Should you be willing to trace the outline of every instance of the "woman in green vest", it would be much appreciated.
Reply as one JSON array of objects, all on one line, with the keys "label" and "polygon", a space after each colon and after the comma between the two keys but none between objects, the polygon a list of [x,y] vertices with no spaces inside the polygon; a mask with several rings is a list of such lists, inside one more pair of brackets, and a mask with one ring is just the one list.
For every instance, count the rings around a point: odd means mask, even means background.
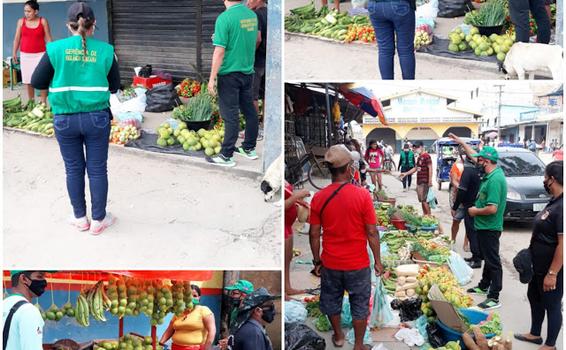
[{"label": "woman in green vest", "polygon": [[[415,167],[414,166],[415,162],[414,152],[410,148],[408,143],[405,143],[401,152],[400,157],[398,169],[399,170],[404,173]],[[412,174],[407,176],[402,179],[403,185],[403,190],[407,192],[410,188],[412,180]]]},{"label": "woman in green vest", "polygon": [[[108,188],[107,165],[111,117],[109,100],[110,94],[117,91],[120,86],[120,79],[113,47],[106,43],[92,38],[95,28],[95,17],[91,8],[85,2],[76,2],[71,5],[68,11],[68,21],[67,26],[72,35],[68,38],[49,43],[46,51],[32,77],[32,85],[37,89],[49,89],[48,100],[54,114],[54,125],[55,133],[65,165],[67,189],[74,213],[70,223],[81,231],[89,231],[95,235],[99,234],[115,222],[115,218],[106,210]],[[85,170],[88,174],[92,209],[92,223],[88,220],[85,197]]]}]

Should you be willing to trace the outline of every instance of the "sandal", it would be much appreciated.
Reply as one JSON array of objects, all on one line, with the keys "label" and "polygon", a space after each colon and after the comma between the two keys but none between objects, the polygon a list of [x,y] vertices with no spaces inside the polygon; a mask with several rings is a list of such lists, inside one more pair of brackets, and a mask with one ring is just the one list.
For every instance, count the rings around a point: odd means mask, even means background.
[{"label": "sandal", "polygon": [[334,346],[334,347],[338,348],[342,348],[343,347],[345,343],[345,339],[341,340],[344,341],[340,344],[337,343],[335,337],[335,335],[333,334],[331,339]]},{"label": "sandal", "polygon": [[514,338],[518,340],[535,344],[540,345],[542,345],[543,341],[542,337],[540,337],[532,339],[528,338],[521,334],[514,334]]},{"label": "sandal", "polygon": [[315,268],[311,270],[310,273],[315,276],[320,278],[321,276],[320,270],[316,271],[318,270]]}]

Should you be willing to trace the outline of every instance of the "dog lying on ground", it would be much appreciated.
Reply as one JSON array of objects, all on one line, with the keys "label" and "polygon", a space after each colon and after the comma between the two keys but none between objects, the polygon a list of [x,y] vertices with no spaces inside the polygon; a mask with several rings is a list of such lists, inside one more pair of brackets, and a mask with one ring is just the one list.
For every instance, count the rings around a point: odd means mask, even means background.
[{"label": "dog lying on ground", "polygon": [[506,80],[516,76],[520,80],[524,80],[526,74],[529,74],[529,79],[534,79],[534,72],[543,70],[550,71],[554,80],[562,80],[563,74],[563,49],[557,45],[553,45],[534,43],[526,43],[518,42],[513,45],[507,54],[504,61],[499,63],[499,70],[506,74]]},{"label": "dog lying on ground", "polygon": [[277,159],[276,158],[268,168],[265,174],[261,183],[261,190],[264,194],[265,203],[266,202],[270,201],[274,196],[281,188],[282,184],[282,175],[283,159],[281,154]]}]

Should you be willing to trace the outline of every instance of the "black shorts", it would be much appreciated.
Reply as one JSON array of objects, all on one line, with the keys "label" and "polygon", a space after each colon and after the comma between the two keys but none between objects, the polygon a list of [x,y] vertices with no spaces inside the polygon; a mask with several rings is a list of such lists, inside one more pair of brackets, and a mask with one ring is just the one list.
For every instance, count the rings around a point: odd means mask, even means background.
[{"label": "black shorts", "polygon": [[351,314],[353,320],[364,320],[370,315],[369,305],[371,290],[371,269],[368,267],[360,270],[344,271],[333,270],[323,267],[321,273],[321,285],[320,308],[323,313],[329,316],[340,315],[342,311],[342,304],[345,290],[349,295],[349,299]]},{"label": "black shorts", "polygon": [[263,96],[260,96],[261,94],[263,78],[265,74],[265,67],[254,67],[255,72],[254,76],[253,85],[253,94],[254,100],[264,99],[263,98]]}]

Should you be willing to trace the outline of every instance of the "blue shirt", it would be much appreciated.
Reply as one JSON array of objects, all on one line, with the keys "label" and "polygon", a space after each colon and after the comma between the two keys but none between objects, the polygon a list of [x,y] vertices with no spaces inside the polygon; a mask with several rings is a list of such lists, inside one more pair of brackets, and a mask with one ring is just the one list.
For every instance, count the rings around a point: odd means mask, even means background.
[{"label": "blue shirt", "polygon": [[234,350],[272,350],[271,342],[266,333],[262,325],[257,321],[253,319],[249,319],[236,333],[234,337]]},{"label": "blue shirt", "polygon": [[[20,306],[14,314],[12,318],[7,345],[5,350],[43,350],[43,339],[42,339],[44,323],[39,310],[32,303],[27,303]],[[8,297],[3,301],[3,324],[4,324],[11,309],[16,303],[22,300],[26,300],[23,296],[15,294]]]}]

